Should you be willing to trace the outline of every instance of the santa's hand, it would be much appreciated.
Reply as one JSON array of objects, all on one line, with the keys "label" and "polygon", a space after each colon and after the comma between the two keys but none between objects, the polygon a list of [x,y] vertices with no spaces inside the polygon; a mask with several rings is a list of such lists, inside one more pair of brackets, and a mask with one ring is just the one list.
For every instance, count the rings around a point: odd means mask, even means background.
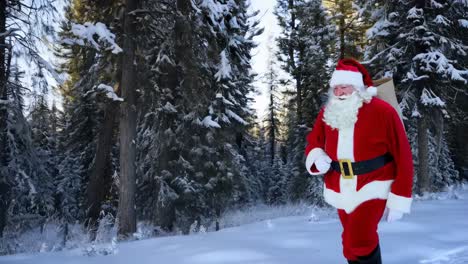
[{"label": "santa's hand", "polygon": [[404,213],[398,210],[394,209],[389,209],[388,211],[387,222],[392,222],[397,221],[401,219],[402,219]]},{"label": "santa's hand", "polygon": [[323,155],[319,157],[318,157],[316,161],[315,160],[315,165],[317,169],[320,173],[326,173],[330,168],[332,159],[327,155]]}]

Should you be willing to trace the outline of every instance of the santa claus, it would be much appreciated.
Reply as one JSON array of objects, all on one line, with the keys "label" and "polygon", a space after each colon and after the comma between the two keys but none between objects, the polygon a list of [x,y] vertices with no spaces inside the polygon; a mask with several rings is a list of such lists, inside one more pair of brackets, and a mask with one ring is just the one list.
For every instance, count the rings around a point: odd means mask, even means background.
[{"label": "santa claus", "polygon": [[339,61],[330,81],[329,99],[317,116],[313,129],[307,136],[306,159],[306,168],[311,175],[324,174],[324,198],[327,203],[337,208],[343,231],[342,235],[343,253],[349,263],[363,263],[374,264],[381,263],[381,259],[377,227],[387,206],[388,210],[387,221],[394,221],[402,218],[403,214],[410,212],[413,177],[413,164],[411,151],[402,122],[397,112],[391,105],[380,99],[375,97],[376,90],[366,69],[357,61],[350,59],[344,59]]}]

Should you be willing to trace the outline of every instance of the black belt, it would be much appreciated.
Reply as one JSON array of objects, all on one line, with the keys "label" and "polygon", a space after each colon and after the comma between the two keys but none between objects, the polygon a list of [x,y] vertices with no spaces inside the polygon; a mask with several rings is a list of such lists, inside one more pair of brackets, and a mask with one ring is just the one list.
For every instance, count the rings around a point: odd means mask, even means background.
[{"label": "black belt", "polygon": [[331,168],[338,172],[340,172],[345,179],[351,179],[355,175],[359,175],[368,173],[373,171],[385,165],[394,160],[390,153],[387,153],[381,156],[368,160],[356,162],[352,162],[348,159],[341,159],[338,161],[331,161]]}]

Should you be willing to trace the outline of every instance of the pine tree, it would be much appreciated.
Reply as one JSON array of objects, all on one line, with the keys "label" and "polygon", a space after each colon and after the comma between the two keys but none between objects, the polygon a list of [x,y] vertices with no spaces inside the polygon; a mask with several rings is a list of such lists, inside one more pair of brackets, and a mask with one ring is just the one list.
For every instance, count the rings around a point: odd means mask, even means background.
[{"label": "pine tree", "polygon": [[148,72],[149,86],[142,85],[143,98],[138,131],[137,182],[137,205],[141,219],[149,221],[166,230],[172,230],[175,219],[174,203],[178,196],[171,184],[173,177],[169,168],[169,161],[175,159],[176,152],[174,131],[177,118],[176,101],[179,97],[177,88],[173,88],[177,85],[177,78],[174,57],[174,37],[176,9],[176,3],[166,3],[162,1],[144,1],[143,6],[151,14],[158,14],[144,17],[147,22],[141,24],[149,26],[142,28],[142,36],[148,37],[141,40],[142,49],[147,51],[145,64],[148,69],[142,69],[143,72]]},{"label": "pine tree", "polygon": [[251,184],[249,186],[252,190],[252,198],[254,202],[263,202],[263,203],[267,201],[267,194],[270,178],[269,180],[269,176],[271,168],[271,164],[269,159],[267,155],[265,135],[266,134],[263,126],[259,126],[260,123],[256,123],[249,133],[252,135],[247,145],[245,154],[248,168],[249,168],[249,172],[252,178]]},{"label": "pine tree", "polygon": [[289,173],[285,170],[284,165],[280,159],[274,159],[273,164],[270,166],[268,171],[269,175],[268,179],[269,179],[268,185],[267,198],[267,204],[277,205],[284,204],[288,201],[287,177]]},{"label": "pine tree", "polygon": [[459,20],[460,14],[466,14],[468,5],[459,1],[412,1],[403,3],[398,1],[382,2],[374,1],[370,3],[366,3],[370,17],[374,19],[375,23],[368,33],[371,43],[366,53],[368,62],[375,73],[376,77],[391,75],[400,89],[403,109],[410,118],[409,122],[418,122],[418,155],[417,159],[418,169],[418,191],[421,193],[430,189],[431,177],[435,177],[430,168],[430,152],[431,130],[436,132],[438,148],[443,148],[443,125],[444,119],[451,118],[446,105],[453,105],[454,96],[467,81],[468,72],[463,62],[467,55],[467,48],[458,32],[465,30]]},{"label": "pine tree", "polygon": [[[119,53],[115,43],[93,43],[95,35],[90,37],[76,34],[81,31],[87,32],[92,27],[99,28],[98,32],[108,31],[107,26],[114,31],[119,32],[121,18],[119,17],[120,3],[109,4],[104,2],[94,1],[77,1],[72,2],[66,10],[66,20],[63,24],[60,34],[62,41],[58,55],[67,61],[60,70],[69,74],[69,79],[59,88],[64,98],[63,103],[64,112],[60,121],[63,127],[59,137],[60,152],[64,157],[58,165],[59,170],[57,195],[61,209],[60,215],[65,222],[78,221],[86,223],[91,231],[95,230],[104,203],[107,199],[112,200],[110,191],[112,176],[117,169],[117,164],[113,163],[111,152],[116,143],[114,136],[116,127],[114,120],[118,112],[113,87],[118,87],[120,72],[118,57],[113,53]],[[115,213],[115,208],[107,208],[106,213]]]},{"label": "pine tree", "polygon": [[34,147],[31,132],[31,128],[24,116],[24,100],[27,82],[23,69],[18,68],[19,62],[28,61],[30,69],[40,71],[48,67],[48,63],[39,56],[38,48],[39,44],[37,33],[45,34],[49,33],[45,19],[49,17],[53,9],[50,2],[46,1],[40,4],[35,2],[28,5],[18,1],[1,1],[0,6],[0,57],[0,184],[0,237],[3,237],[5,230],[11,231],[10,235],[14,236],[24,229],[43,223],[53,213],[52,182],[49,174]]},{"label": "pine tree", "polygon": [[327,0],[322,2],[331,15],[331,20],[336,27],[336,35],[337,37],[335,46],[336,52],[334,51],[335,59],[349,57],[359,59],[362,57],[364,47],[366,42],[365,31],[368,27],[365,20],[361,19],[360,11],[355,9],[354,1],[350,0]]},{"label": "pine tree", "polygon": [[311,126],[324,102],[324,95],[329,91],[329,86],[327,81],[330,77],[329,74],[332,70],[329,66],[329,60],[334,58],[334,50],[333,46],[336,38],[335,28],[329,15],[327,15],[327,10],[321,5],[321,1],[311,1],[306,3],[299,13],[299,15],[302,19],[299,34],[300,40],[305,43],[304,57],[302,62],[304,70],[303,77],[303,107],[306,111],[304,113],[304,124]]},{"label": "pine tree", "polygon": [[285,81],[285,84],[293,83],[295,90],[296,107],[295,107],[297,116],[298,124],[301,124],[303,120],[302,115],[303,111],[302,106],[303,97],[302,99],[302,60],[304,53],[305,43],[299,41],[298,36],[298,28],[300,24],[300,20],[298,16],[298,12],[304,4],[306,2],[302,0],[278,0],[275,12],[279,25],[282,29],[282,33],[277,40],[279,50],[278,55],[278,61],[283,64],[281,65],[284,71],[291,75],[291,79]]},{"label": "pine tree", "polygon": [[250,193],[248,186],[250,179],[242,152],[247,122],[251,114],[248,104],[249,100],[247,95],[253,88],[251,84],[253,77],[250,72],[250,50],[255,46],[251,39],[259,32],[248,21],[252,19],[247,13],[247,6],[244,1],[234,1],[228,4],[221,1],[205,1],[193,4],[189,1],[178,1],[175,6],[168,4],[161,18],[153,20],[153,25],[164,24],[167,29],[159,31],[154,41],[151,71],[150,75],[152,87],[146,87],[145,92],[157,99],[150,103],[144,103],[147,111],[141,113],[142,123],[139,129],[139,141],[142,142],[141,149],[148,153],[147,157],[139,156],[140,163],[138,170],[140,179],[139,188],[156,188],[154,195],[140,195],[138,201],[146,208],[151,208],[152,213],[146,214],[153,222],[167,229],[179,228],[184,232],[188,232],[191,225],[195,221],[199,224],[219,216],[232,201],[248,202]]},{"label": "pine tree", "polygon": [[[428,138],[429,144],[429,163],[430,183],[429,181],[430,189],[427,190],[432,192],[443,191],[447,187],[452,185],[459,181],[459,174],[457,170],[455,170],[455,166],[450,153],[447,143],[443,137],[441,142],[437,141],[438,137],[432,132],[436,129],[432,128],[433,129],[428,131],[429,139]],[[411,122],[407,134],[412,147],[413,159],[417,165],[418,165],[418,149],[417,145],[418,139],[417,123]],[[417,175],[419,165],[415,167],[415,175]],[[418,178],[413,179],[417,186],[418,182]]]},{"label": "pine tree", "polygon": [[33,142],[30,126],[23,114],[24,106],[24,88],[21,84],[20,79],[20,73],[16,67],[10,67],[11,74],[14,76],[6,87],[8,91],[7,99],[3,105],[8,111],[6,132],[8,135],[6,143],[7,153],[7,166],[2,168],[2,172],[7,173],[8,177],[1,179],[10,186],[6,196],[9,200],[4,200],[6,207],[6,214],[3,219],[5,224],[2,228],[9,227],[10,235],[16,235],[28,228],[38,225],[43,224],[47,218],[53,214],[54,204],[52,189],[52,181],[51,176],[45,167],[45,162],[35,148]]},{"label": "pine tree", "polygon": [[[267,144],[269,148],[268,155],[270,159],[271,165],[273,165],[275,161],[277,149],[276,147],[279,136],[279,126],[280,126],[278,117],[279,105],[279,99],[277,95],[279,87],[277,71],[275,62],[273,56],[273,50],[271,46],[269,48],[269,58],[267,63],[268,67],[267,72],[264,77],[265,81],[268,86],[269,105],[268,106],[267,113],[264,120],[265,125],[264,126],[265,132],[268,139],[268,144]],[[270,44],[272,39],[270,36]]]},{"label": "pine tree", "polygon": [[[31,139],[34,147],[34,151],[43,167],[43,169],[46,173],[41,177],[41,181],[48,186],[47,189],[47,193],[52,196],[55,192],[55,188],[53,188],[53,183],[58,174],[57,167],[59,153],[57,147],[58,140],[57,135],[57,115],[58,113],[56,108],[49,109],[49,107],[45,97],[47,90],[43,90],[41,93],[34,96],[34,103],[29,114],[29,123],[31,127]],[[57,209],[54,201],[53,206],[54,204],[53,212]]]},{"label": "pine tree", "polygon": [[311,202],[321,202],[321,195],[317,186],[321,184],[319,178],[310,178],[304,167],[305,136],[308,131],[307,126],[312,124],[322,104],[321,95],[328,90],[327,82],[329,69],[327,68],[328,62],[334,58],[333,46],[335,37],[335,30],[330,19],[320,1],[279,1],[276,13],[279,23],[283,30],[283,34],[278,38],[279,54],[279,61],[283,63],[283,70],[290,74],[292,80],[286,80],[285,84],[294,83],[294,88],[286,92],[288,102],[284,102],[284,109],[287,109],[286,121],[288,127],[285,151],[288,155],[288,163],[285,167],[290,173],[288,184],[288,193],[293,201],[309,198]]}]

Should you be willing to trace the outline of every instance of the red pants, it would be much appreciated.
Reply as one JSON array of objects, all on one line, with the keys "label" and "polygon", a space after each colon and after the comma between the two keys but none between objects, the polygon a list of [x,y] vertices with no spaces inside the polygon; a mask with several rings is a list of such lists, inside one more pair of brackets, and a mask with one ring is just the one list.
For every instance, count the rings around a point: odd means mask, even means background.
[{"label": "red pants", "polygon": [[365,202],[358,206],[355,210],[348,214],[343,209],[338,209],[339,217],[343,227],[342,239],[343,249],[343,253],[346,259],[351,260],[357,260],[357,256],[365,256],[370,254],[375,249],[379,242],[378,234],[377,232],[378,224],[384,212],[386,204],[386,200],[374,199]]}]

